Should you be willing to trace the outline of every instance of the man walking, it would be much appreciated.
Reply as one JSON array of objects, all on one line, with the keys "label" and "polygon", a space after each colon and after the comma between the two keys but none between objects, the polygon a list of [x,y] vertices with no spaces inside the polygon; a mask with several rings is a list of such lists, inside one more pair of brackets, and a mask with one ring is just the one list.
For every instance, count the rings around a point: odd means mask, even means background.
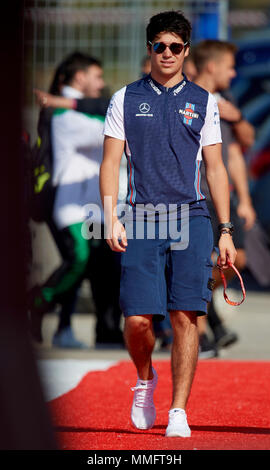
[{"label": "man walking", "polygon": [[[122,267],[120,297],[120,304],[125,317],[124,334],[127,348],[137,370],[138,376],[131,413],[132,422],[138,429],[150,429],[154,424],[156,414],[153,398],[158,376],[152,366],[151,357],[155,342],[152,319],[163,319],[169,310],[174,336],[171,359],[173,388],[166,437],[189,437],[191,433],[185,411],[194,376],[198,354],[197,316],[207,314],[207,303],[211,297],[211,254],[213,243],[211,224],[205,200],[200,191],[200,164],[203,156],[205,162],[208,182],[220,224],[221,234],[219,244],[221,263],[226,266],[227,256],[233,263],[236,253],[231,237],[228,178],[221,156],[221,141],[218,111],[215,99],[211,94],[190,82],[182,74],[183,61],[189,52],[191,25],[181,12],[169,11],[153,16],[147,27],[147,46],[151,61],[151,74],[119,90],[112,99],[105,122],[104,154],[100,172],[101,199],[105,204],[105,216],[112,227],[112,234],[107,236],[107,241],[112,250],[122,252]],[[185,249],[174,249],[180,237],[158,236],[158,223],[154,221],[155,229],[155,238],[137,237],[127,239],[126,230],[116,214],[119,165],[124,150],[128,163],[128,190],[127,201],[135,226],[145,211],[142,207],[151,204],[154,208],[161,204],[165,210],[161,217],[175,218],[178,229],[186,224],[186,217],[181,219],[181,208],[184,204],[189,210],[189,240]],[[156,218],[158,210],[146,209],[146,214]]]}]

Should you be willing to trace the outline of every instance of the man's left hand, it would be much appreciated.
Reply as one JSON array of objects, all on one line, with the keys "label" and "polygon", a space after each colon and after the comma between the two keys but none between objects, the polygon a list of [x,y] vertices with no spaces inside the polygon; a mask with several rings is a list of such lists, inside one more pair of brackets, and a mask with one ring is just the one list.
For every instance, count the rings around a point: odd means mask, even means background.
[{"label": "man's left hand", "polygon": [[227,234],[222,234],[220,237],[218,245],[219,246],[220,258],[220,262],[223,268],[227,269],[229,267],[227,264],[227,258],[229,259],[232,264],[234,264],[236,258],[237,252],[234,245],[231,235],[229,233]]}]

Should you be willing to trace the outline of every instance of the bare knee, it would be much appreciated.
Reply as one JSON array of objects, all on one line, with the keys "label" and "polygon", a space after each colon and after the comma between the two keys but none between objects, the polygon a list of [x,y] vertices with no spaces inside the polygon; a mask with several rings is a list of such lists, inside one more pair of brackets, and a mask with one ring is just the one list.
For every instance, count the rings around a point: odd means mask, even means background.
[{"label": "bare knee", "polygon": [[147,331],[152,328],[152,315],[143,316],[137,315],[125,318],[125,333],[127,334],[131,333],[134,335],[142,335],[146,334]]},{"label": "bare knee", "polygon": [[188,311],[171,311],[170,313],[171,323],[174,330],[179,330],[179,329],[183,330],[187,329],[191,327],[197,327],[197,316],[196,312]]}]

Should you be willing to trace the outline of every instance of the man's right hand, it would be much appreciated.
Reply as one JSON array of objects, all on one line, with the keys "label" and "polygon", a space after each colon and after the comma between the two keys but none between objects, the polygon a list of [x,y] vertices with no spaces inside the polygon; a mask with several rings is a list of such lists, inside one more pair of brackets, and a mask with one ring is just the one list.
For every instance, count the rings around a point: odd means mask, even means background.
[{"label": "man's right hand", "polygon": [[33,90],[33,91],[36,97],[36,100],[38,104],[42,107],[49,107],[54,106],[54,100],[55,96],[52,95],[43,91],[36,89]]},{"label": "man's right hand", "polygon": [[126,235],[126,231],[122,223],[117,219],[116,221],[112,222],[112,232],[110,238],[106,238],[106,240],[112,251],[121,252],[125,252],[128,244]]}]

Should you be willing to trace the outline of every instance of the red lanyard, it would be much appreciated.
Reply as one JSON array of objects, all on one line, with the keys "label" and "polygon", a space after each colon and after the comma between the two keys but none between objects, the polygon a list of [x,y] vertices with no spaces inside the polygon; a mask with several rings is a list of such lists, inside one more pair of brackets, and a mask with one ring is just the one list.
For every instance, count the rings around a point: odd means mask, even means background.
[{"label": "red lanyard", "polygon": [[224,289],[223,292],[224,298],[225,300],[229,305],[236,306],[240,305],[244,301],[246,297],[246,293],[243,281],[241,276],[239,272],[236,267],[232,264],[228,258],[227,259],[227,265],[228,265],[234,270],[238,277],[241,285],[243,297],[241,301],[239,302],[231,301],[228,297],[226,293],[227,283],[223,270],[223,268],[219,263],[220,258],[218,258],[217,266],[218,266],[223,284]]}]

